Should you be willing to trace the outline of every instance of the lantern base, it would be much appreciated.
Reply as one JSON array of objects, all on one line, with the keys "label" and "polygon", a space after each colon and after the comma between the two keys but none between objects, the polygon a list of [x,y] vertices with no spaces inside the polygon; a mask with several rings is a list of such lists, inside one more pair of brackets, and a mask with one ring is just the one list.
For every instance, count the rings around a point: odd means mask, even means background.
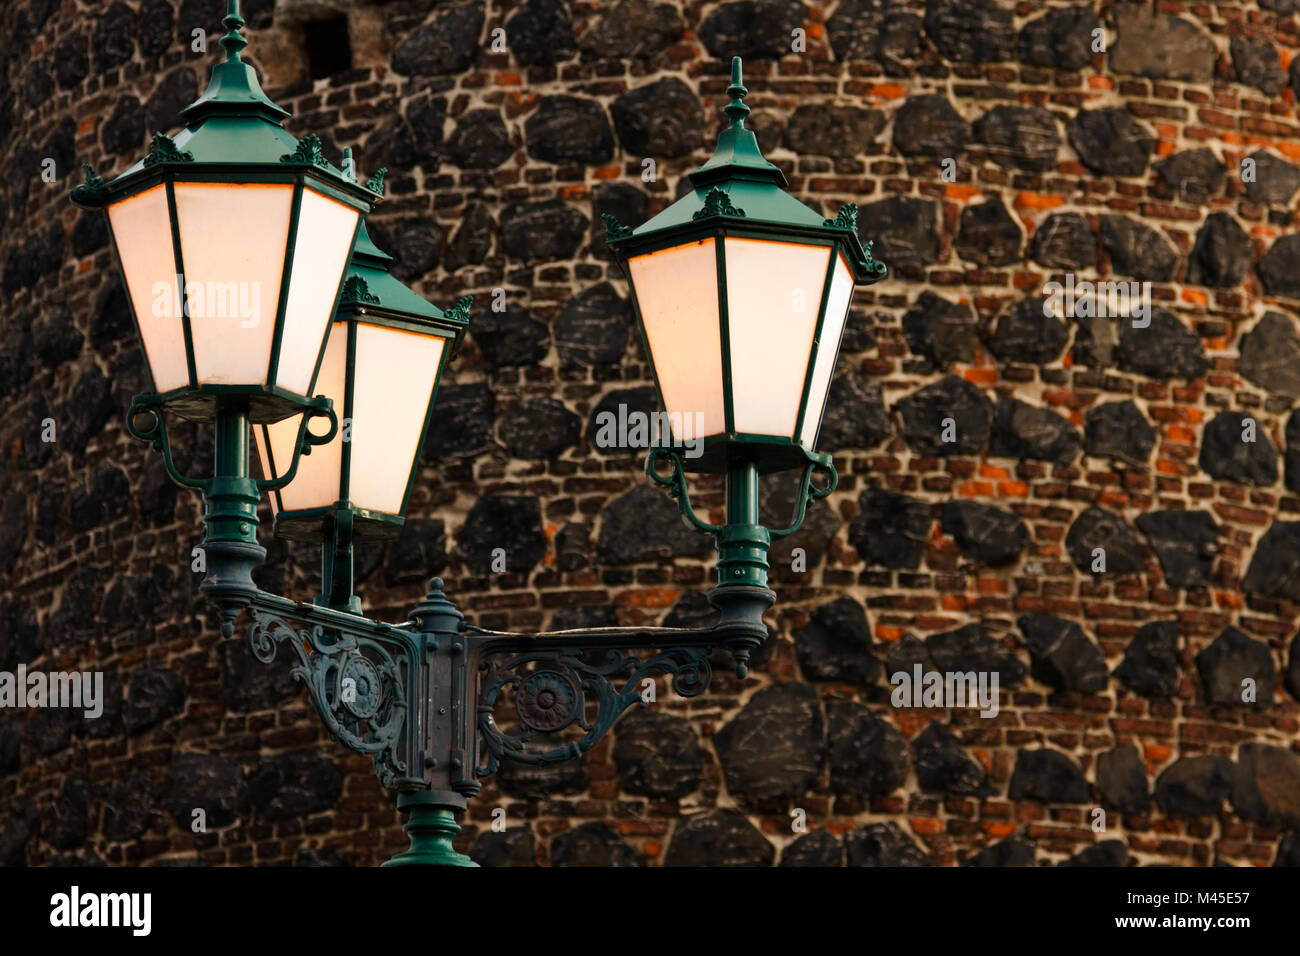
[{"label": "lantern base", "polygon": [[805,468],[811,461],[819,460],[812,450],[787,438],[761,435],[726,433],[705,437],[699,447],[674,444],[670,448],[680,457],[684,471],[699,474],[728,474],[733,460],[742,459],[753,463],[760,475]]},{"label": "lantern base", "polygon": [[166,410],[192,422],[211,423],[216,421],[219,407],[233,398],[246,402],[250,424],[270,424],[301,414],[314,406],[311,398],[279,387],[255,385],[205,385],[195,388],[180,388],[158,395],[159,402]]},{"label": "lantern base", "polygon": [[[313,509],[287,510],[276,513],[273,528],[274,534],[281,539],[294,542],[318,544],[331,533],[331,525],[339,505]],[[395,540],[400,534],[406,520],[402,516],[350,507],[352,514],[352,537],[353,541],[385,542]]]}]

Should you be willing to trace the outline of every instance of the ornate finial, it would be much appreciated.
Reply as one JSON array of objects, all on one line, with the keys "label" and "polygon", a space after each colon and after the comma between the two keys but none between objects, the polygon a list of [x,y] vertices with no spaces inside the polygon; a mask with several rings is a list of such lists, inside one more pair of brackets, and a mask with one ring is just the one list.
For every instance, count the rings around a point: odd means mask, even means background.
[{"label": "ornate finial", "polygon": [[631,235],[633,231],[631,227],[624,225],[614,216],[607,213],[601,214],[601,219],[605,227],[605,238],[607,243],[621,239]]},{"label": "ornate finial", "polygon": [[74,202],[94,202],[102,198],[107,192],[106,180],[96,174],[92,167],[87,163],[81,163],[84,176],[84,183],[74,188],[72,198]]},{"label": "ornate finial", "polygon": [[833,219],[827,219],[823,220],[823,226],[836,228],[849,229],[856,232],[858,207],[856,203],[849,202],[842,205]]},{"label": "ornate finial", "polygon": [[732,129],[744,129],[744,120],[751,110],[743,101],[748,92],[742,83],[742,62],[741,57],[737,56],[732,58],[731,82],[726,91],[732,101],[723,109],[730,119],[730,125]]},{"label": "ornate finial", "polygon": [[244,27],[246,22],[240,14],[239,0],[228,0],[226,16],[222,19],[222,25],[229,31],[221,38],[220,42],[227,54],[227,61],[237,61],[241,59],[240,51],[247,45],[247,41],[238,31]]},{"label": "ornate finial", "polygon": [[323,157],[321,140],[314,134],[308,134],[298,140],[296,149],[293,153],[285,154],[280,157],[281,163],[308,164],[328,168],[328,161]]},{"label": "ornate finial", "polygon": [[155,132],[151,140],[149,152],[142,164],[147,167],[166,162],[189,162],[194,160],[193,154],[188,151],[179,150],[172,138],[160,132]]},{"label": "ornate finial", "polygon": [[340,295],[340,301],[348,301],[372,304],[379,304],[379,298],[371,293],[364,278],[357,275],[351,275],[344,282]]},{"label": "ornate finial", "polygon": [[356,182],[355,166],[351,147],[344,147],[342,154],[342,166],[341,170],[345,178],[352,182]]},{"label": "ornate finial", "polygon": [[387,167],[380,167],[375,173],[366,183],[366,188],[380,196],[384,196],[384,181],[387,171]]},{"label": "ornate finial", "polygon": [[443,580],[438,576],[430,581],[430,589],[422,602],[413,609],[412,616],[419,631],[431,635],[455,636],[464,622],[464,616],[447,597],[443,589]]},{"label": "ornate finial", "polygon": [[472,297],[465,296],[460,298],[452,308],[444,311],[444,313],[447,318],[459,321],[468,321],[469,317],[469,311],[472,304]]},{"label": "ornate finial", "polygon": [[714,216],[722,216],[745,217],[744,210],[733,206],[727,194],[721,188],[714,188],[706,196],[703,207],[693,215],[693,221]]}]

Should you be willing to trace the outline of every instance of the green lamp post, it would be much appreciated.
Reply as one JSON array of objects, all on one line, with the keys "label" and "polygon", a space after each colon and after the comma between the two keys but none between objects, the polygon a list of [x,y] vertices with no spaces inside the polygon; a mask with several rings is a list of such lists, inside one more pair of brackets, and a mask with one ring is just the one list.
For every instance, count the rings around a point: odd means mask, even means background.
[{"label": "green lamp post", "polygon": [[[709,597],[721,613],[711,625],[692,628],[604,628],[536,634],[498,633],[469,624],[434,578],[427,595],[400,625],[365,618],[351,585],[354,540],[390,538],[403,520],[438,382],[468,321],[468,299],[443,312],[389,275],[390,258],[372,243],[362,220],[382,194],[382,171],[364,187],[322,159],[314,136],[294,142],[242,59],[238,0],[229,0],[225,53],[204,96],[183,112],[189,126],[173,140],[158,133],[148,157],[108,184],[91,172],[71,198],[80,205],[106,210],[154,388],[132,402],[126,428],[161,452],[171,479],[204,494],[207,576],[200,588],[215,602],[226,637],[247,611],[249,649],[266,664],[284,647],[321,720],[339,743],[371,758],[378,779],[406,813],[410,847],[384,865],[474,865],[452,847],[459,814],[503,760],[536,765],[573,759],[597,744],[625,711],[642,703],[642,681],[661,673],[681,697],[707,689],[716,650],[744,678],[750,654],[768,637],[762,614],[776,597],[765,584],[769,535],[794,532],[808,503],[835,487],[831,459],[812,450],[854,281],[875,281],[885,273],[857,240],[851,204],[826,222],[783,193],[781,172],[763,160],[744,120],[738,60],[733,69],[731,120],[713,160],[691,175],[695,192],[634,232],[611,223],[610,238],[630,280],[661,398],[670,412],[699,412],[706,425],[705,455],[690,461],[670,448],[651,451],[646,472],[678,497],[683,516],[717,538],[719,583]],[[323,588],[313,604],[258,589],[250,574],[266,556],[257,539],[257,505],[268,491],[277,534],[322,547]],[[216,455],[211,479],[181,475],[173,464],[166,426],[168,414],[214,425]],[[790,527],[770,532],[758,523],[757,474],[802,467],[798,511]],[[684,482],[690,470],[728,476],[725,524],[705,525],[692,512]],[[250,438],[255,437],[264,477],[250,477]],[[224,307],[205,297],[214,282],[225,291]],[[497,724],[512,703],[517,729]],[[251,303],[274,302],[263,316]]]},{"label": "green lamp post", "polygon": [[[634,306],[662,406],[674,431],[692,421],[701,423],[700,435],[674,434],[676,442],[702,439],[703,453],[695,458],[670,450],[653,451],[646,464],[650,478],[670,488],[688,522],[718,536],[718,588],[712,600],[730,605],[743,584],[753,589],[750,599],[763,600],[767,582],[767,552],[772,533],[758,524],[757,475],[795,468],[804,468],[796,527],[810,498],[831,493],[837,480],[830,458],[814,449],[854,285],[880,281],[887,271],[856,234],[856,204],[845,204],[834,219],[824,219],[783,190],[788,184],[782,171],[761,155],[754,133],[743,125],[748,112],[739,56],[732,61],[727,124],[709,161],[688,175],[693,190],[634,230],[606,215],[607,240],[631,287]],[[685,477],[688,471],[726,475],[726,522],[719,527],[701,522],[690,506]],[[816,489],[809,485],[814,471],[827,474],[826,484]],[[657,472],[661,457],[672,465],[670,477]]]}]

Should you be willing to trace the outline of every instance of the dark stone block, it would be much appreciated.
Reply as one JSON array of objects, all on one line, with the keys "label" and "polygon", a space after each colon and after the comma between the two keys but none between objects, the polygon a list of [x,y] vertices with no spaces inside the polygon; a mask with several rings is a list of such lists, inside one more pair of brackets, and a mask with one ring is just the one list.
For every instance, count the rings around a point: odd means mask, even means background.
[{"label": "dark stone block", "polygon": [[683,36],[685,24],[678,10],[673,5],[645,0],[624,0],[606,9],[600,20],[579,38],[578,45],[585,55],[596,58],[622,59],[627,58],[648,58],[668,48]]},{"label": "dark stone block", "polygon": [[976,139],[986,146],[988,156],[1000,166],[1038,171],[1044,171],[1055,168],[1061,140],[1055,119],[1049,111],[1039,106],[1001,105],[992,108],[977,120],[973,129]]},{"label": "dark stone block", "polygon": [[1250,271],[1253,262],[1254,246],[1250,237],[1231,215],[1225,212],[1216,212],[1209,215],[1199,231],[1188,261],[1187,280],[1191,283],[1216,288],[1234,288],[1240,285]]},{"label": "dark stone block", "polygon": [[1033,260],[1046,268],[1067,271],[1093,269],[1097,264],[1097,239],[1083,216],[1076,213],[1059,213],[1047,217],[1033,233],[1030,255]]},{"label": "dark stone block", "polygon": [[130,483],[122,470],[111,465],[102,465],[95,469],[87,486],[77,489],[71,498],[70,513],[73,530],[79,532],[88,532],[108,524],[124,512],[130,499]]},{"label": "dark stone block", "polygon": [[484,4],[476,2],[458,6],[446,7],[436,12],[430,21],[416,30],[399,43],[393,51],[390,62],[394,71],[405,76],[458,74],[468,69],[473,63],[480,46],[479,40],[484,18]]},{"label": "dark stone block", "polygon": [[484,867],[536,867],[535,843],[532,831],[527,825],[517,827],[512,827],[500,832],[486,831],[479,835],[469,854],[473,861]]},{"label": "dark stone block", "polygon": [[408,217],[379,225],[374,223],[368,227],[377,245],[384,249],[391,249],[394,261],[390,271],[395,277],[410,285],[438,267],[441,253],[441,233],[435,222],[423,217]]},{"label": "dark stone block", "polygon": [[926,640],[925,645],[937,670],[944,673],[999,673],[999,688],[1008,688],[1019,684],[1024,679],[1025,667],[1021,661],[986,634],[980,624],[970,624],[953,630],[932,635]]},{"label": "dark stone block", "polygon": [[1156,143],[1154,135],[1133,117],[1127,109],[1120,107],[1107,107],[1094,110],[1079,110],[1068,126],[1068,140],[1084,164],[1095,173],[1113,176],[1139,176],[1143,174]]},{"label": "dark stone block", "polygon": [[[597,542],[597,560],[602,564],[632,564],[637,562],[682,556],[702,557],[713,549],[710,539],[681,521],[677,504],[655,487],[640,485],[611,501],[603,510]],[[653,533],[647,533],[647,529],[655,529]]]},{"label": "dark stone block", "polygon": [[[1272,704],[1276,672],[1274,661],[1267,643],[1254,640],[1235,628],[1227,627],[1215,640],[1196,655],[1197,670],[1204,688],[1206,701],[1216,705],[1265,707]],[[1254,689],[1255,701],[1245,701],[1245,680],[1252,680]]]},{"label": "dark stone block", "polygon": [[989,435],[992,406],[981,390],[964,379],[952,374],[937,382],[923,387],[900,400],[893,406],[902,417],[904,438],[916,453],[928,456],[978,454],[983,448]]},{"label": "dark stone block", "polygon": [[[537,800],[559,795],[569,795],[584,792],[588,784],[582,759],[570,758],[557,763],[543,764],[527,764],[507,759],[503,761],[495,779],[506,794],[521,799]],[[556,749],[567,743],[557,736],[550,734],[534,734],[523,746],[524,753],[539,753]],[[505,728],[506,733],[517,734],[519,727]]]},{"label": "dark stone block", "polygon": [[612,753],[622,789],[629,793],[667,800],[678,800],[695,791],[702,780],[706,753],[700,746],[693,727],[686,719],[656,712],[648,707],[629,712],[616,726]]},{"label": "dark stone block", "polygon": [[938,261],[939,245],[935,222],[937,204],[932,200],[901,196],[894,196],[860,207],[857,230],[864,241],[875,241],[874,254],[880,261],[888,262],[890,268],[923,266]]},{"label": "dark stone block", "polygon": [[109,231],[106,217],[98,211],[82,211],[78,217],[71,235],[71,243],[74,254],[78,257],[87,257],[106,247],[109,241]]},{"label": "dark stone block", "polygon": [[1090,409],[1085,416],[1085,442],[1088,455],[1117,458],[1141,466],[1147,462],[1155,442],[1155,430],[1132,401],[1105,403]]},{"label": "dark stone block", "polygon": [[911,741],[911,750],[918,784],[923,792],[980,796],[993,792],[983,767],[966,753],[954,734],[943,723],[933,722]]},{"label": "dark stone block", "polygon": [[437,394],[437,414],[432,415],[426,433],[422,456],[426,463],[435,464],[450,459],[476,456],[494,447],[493,430],[495,414],[495,398],[488,384],[473,384],[461,386],[442,384]]},{"label": "dark stone block", "polygon": [[553,324],[553,333],[560,358],[565,364],[597,366],[617,364],[626,351],[632,328],[631,308],[629,302],[618,295],[611,283],[602,282],[572,297]]},{"label": "dark stone block", "polygon": [[140,101],[133,96],[127,95],[118,100],[113,112],[100,128],[101,142],[106,153],[114,155],[124,155],[138,153],[146,137],[145,123]]},{"label": "dark stone block", "polygon": [[731,794],[754,799],[795,799],[816,783],[824,752],[823,722],[817,693],[807,684],[791,683],[767,687],[757,692],[743,709],[714,735],[714,745]]},{"label": "dark stone block", "polygon": [[1033,406],[1002,393],[995,409],[990,437],[989,456],[1041,460],[1067,464],[1075,459],[1081,444],[1078,433],[1068,419],[1049,409]]},{"label": "dark stone block", "polygon": [[612,215],[621,223],[635,227],[649,218],[649,202],[646,193],[640,189],[627,183],[607,182],[595,186],[592,190],[592,218],[589,244],[591,255],[602,260],[611,260],[612,256],[606,242],[603,215]]},{"label": "dark stone block", "polygon": [[619,837],[608,825],[602,822],[587,822],[555,837],[551,847],[551,864],[556,867],[641,867],[646,865],[640,854]]},{"label": "dark stone block", "polygon": [[1284,686],[1291,696],[1300,701],[1300,639],[1293,638],[1290,645],[1287,668],[1284,678]]},{"label": "dark stone block", "polygon": [[127,842],[135,839],[145,832],[151,821],[157,795],[148,774],[132,774],[116,781],[105,802],[103,829],[103,836],[111,842]]},{"label": "dark stone block", "polygon": [[1275,521],[1258,541],[1242,585],[1245,590],[1300,601],[1300,522]]},{"label": "dark stone block", "polygon": [[1277,96],[1287,84],[1287,74],[1283,71],[1277,48],[1268,40],[1262,37],[1249,37],[1238,34],[1230,37],[1229,50],[1237,82],[1252,86],[1269,96]]},{"label": "dark stone block", "polygon": [[557,0],[526,0],[505,24],[507,44],[516,61],[522,66],[547,66],[572,58],[577,51],[572,24],[564,4]]},{"label": "dark stone block", "polygon": [[[1202,470],[1215,479],[1266,486],[1272,486],[1278,479],[1277,452],[1262,425],[1250,415],[1239,412],[1221,411],[1204,426],[1198,462]],[[1254,440],[1245,440],[1248,435]]]},{"label": "dark stone block", "polygon": [[793,636],[801,669],[806,679],[839,681],[866,685],[875,681],[880,672],[880,664],[872,650],[871,636],[865,612],[858,602],[846,596],[821,605],[815,609],[804,627],[794,632]]},{"label": "dark stone block", "polygon": [[1205,511],[1161,511],[1144,513],[1136,519],[1137,528],[1144,534],[1160,562],[1166,581],[1171,587],[1186,588],[1204,587],[1210,583],[1213,560],[1218,551],[1219,529],[1210,513]]},{"label": "dark stone block", "polygon": [[583,214],[557,199],[534,203],[514,204],[506,207],[501,215],[501,234],[502,248],[508,256],[522,262],[531,262],[541,260],[563,260],[571,258],[578,249],[586,235],[587,221]]},{"label": "dark stone block", "polygon": [[[630,91],[617,98],[609,108],[622,148],[632,156],[641,159],[649,157],[657,160],[689,155],[701,145],[701,103],[692,90],[677,77],[669,77]],[[634,226],[640,223],[626,223]]]},{"label": "dark stone block", "polygon": [[982,867],[1026,867],[1035,865],[1035,843],[1020,836],[1014,834],[994,844],[961,862],[961,866]]},{"label": "dark stone block", "polygon": [[1106,689],[1108,675],[1105,660],[1100,650],[1084,633],[1078,623],[1048,614],[1036,613],[1019,617],[1017,624],[1024,636],[1032,657],[1031,672],[1034,678],[1058,691],[1097,692]]},{"label": "dark stone block", "polygon": [[1062,752],[1046,748],[1032,750],[1022,749],[1018,751],[1008,793],[1011,800],[1034,800],[1046,803],[1087,803],[1091,797],[1091,790],[1081,771],[1071,758]]},{"label": "dark stone block", "polygon": [[1046,312],[1043,300],[1036,296],[1029,296],[1018,301],[1000,315],[992,335],[987,342],[990,351],[1005,362],[1032,364],[1047,364],[1057,360],[1066,346],[1069,335],[1068,326],[1059,318]]},{"label": "dark stone block", "polygon": [[[529,313],[523,307],[510,307],[500,312],[488,311],[475,315],[469,334],[489,365],[495,369],[539,364],[550,350],[550,331],[547,325],[530,317]],[[441,413],[443,392],[439,393],[438,406]]]},{"label": "dark stone block", "polygon": [[58,708],[40,708],[35,711],[23,729],[23,737],[20,750],[22,762],[28,766],[34,765],[38,758],[56,753],[68,747],[74,734],[82,724],[83,718],[81,713],[70,709]]},{"label": "dark stone block", "polygon": [[263,664],[253,656],[242,638],[223,641],[219,648],[219,666],[222,689],[222,702],[226,710],[238,713],[272,709],[296,694],[301,686],[290,672],[292,654],[285,648],[269,665]]},{"label": "dark stone block", "polygon": [[193,821],[192,810],[203,809],[207,827],[221,827],[233,822],[245,799],[245,779],[239,764],[229,758],[215,755],[176,753],[166,771],[160,797],[161,805],[184,831],[188,831]]},{"label": "dark stone block", "polygon": [[[455,271],[466,266],[477,266],[484,262],[490,254],[496,226],[485,203],[473,202],[468,205],[459,225],[447,248],[443,263],[448,271]],[[503,316],[513,310],[507,309],[501,312],[485,310],[475,314],[471,334],[483,351],[481,323],[485,320],[491,321],[496,317]]]},{"label": "dark stone block", "polygon": [[1101,23],[1095,11],[1087,6],[1080,5],[1062,8],[1051,8],[1043,15],[1026,23],[1019,33],[1019,50],[1021,62],[1031,65],[1069,71],[1079,70],[1091,64],[1093,31],[1101,27]]},{"label": "dark stone block", "polygon": [[111,397],[111,383],[93,362],[79,377],[57,422],[58,430],[56,434],[60,445],[73,455],[82,455],[88,444],[118,412]]},{"label": "dark stone block", "polygon": [[866,800],[891,793],[905,784],[908,767],[908,744],[897,729],[862,705],[852,701],[831,700],[827,702],[830,779],[829,790],[835,796],[848,796]]},{"label": "dark stone block", "polygon": [[978,335],[970,305],[952,303],[928,290],[923,290],[902,319],[902,328],[911,352],[927,359],[936,368],[945,369],[954,362],[973,362]]},{"label": "dark stone block", "polygon": [[1120,215],[1101,215],[1100,222],[1102,244],[1109,257],[1112,270],[1118,275],[1129,276],[1141,281],[1165,282],[1172,278],[1178,262],[1178,253],[1168,239],[1155,229],[1138,220]]},{"label": "dark stone block", "polygon": [[178,674],[162,666],[146,665],[137,669],[131,676],[130,692],[123,710],[123,724],[127,734],[134,734],[157,725],[167,718],[181,712],[185,703],[185,680]]},{"label": "dark stone block", "polygon": [[994,62],[1015,59],[1015,34],[1012,23],[1013,15],[1011,10],[1000,5],[994,0],[926,0],[925,30],[932,43],[945,58],[962,63]]},{"label": "dark stone block", "polygon": [[844,865],[844,849],[838,838],[827,830],[821,829],[802,835],[782,851],[779,867],[837,867]]},{"label": "dark stone block", "polygon": [[1137,329],[1129,322],[1121,322],[1116,356],[1119,367],[1123,370],[1162,380],[1173,378],[1194,379],[1204,374],[1211,366],[1204,352],[1200,337],[1186,326],[1172,313],[1164,309],[1152,307],[1149,326]]},{"label": "dark stone block", "polygon": [[306,847],[299,850],[294,862],[294,867],[320,867],[341,868],[354,866],[351,853],[315,847]]},{"label": "dark stone block", "polygon": [[930,158],[936,160],[953,159],[963,152],[971,138],[971,127],[954,109],[946,95],[935,93],[910,97],[897,111],[894,118],[893,143],[895,150],[905,156]]},{"label": "dark stone block", "polygon": [[609,162],[613,155],[614,145],[613,132],[603,107],[598,101],[569,96],[550,96],[543,99],[537,111],[530,116],[525,124],[525,142],[529,155],[545,162],[560,164],[573,163],[596,165]]},{"label": "dark stone block", "polygon": [[56,47],[52,59],[55,77],[60,88],[66,90],[79,86],[89,72],[88,37],[82,32],[70,32]]},{"label": "dark stone block", "polygon": [[473,109],[461,116],[446,145],[447,155],[454,164],[462,169],[493,170],[515,153],[515,147],[498,111],[492,108]]},{"label": "dark stone block", "polygon": [[717,6],[699,25],[697,35],[711,56],[729,61],[733,56],[756,60],[782,57],[790,52],[793,30],[803,27],[807,11],[803,4],[794,0],[740,0]]},{"label": "dark stone block", "polygon": [[197,72],[188,67],[178,67],[161,79],[144,105],[145,129],[146,134],[173,129],[181,122],[178,113],[197,98],[200,91]]},{"label": "dark stone block", "polygon": [[870,384],[870,378],[867,374],[851,369],[839,375],[831,381],[816,447],[828,453],[875,447],[891,434],[891,424],[879,388]]},{"label": "dark stone block", "polygon": [[[1133,574],[1143,570],[1142,550],[1128,523],[1119,515],[1095,506],[1090,506],[1080,514],[1072,524],[1066,536],[1066,547],[1076,566],[1085,573]],[[1100,549],[1104,554],[1104,570],[1093,571],[1095,552]]]},{"label": "dark stone block", "polygon": [[1279,237],[1256,265],[1256,269],[1266,295],[1296,298],[1300,296],[1300,235],[1288,234]]},{"label": "dark stone block", "polygon": [[1243,376],[1270,391],[1293,399],[1300,398],[1300,338],[1297,334],[1293,318],[1276,311],[1267,311],[1251,331],[1241,337],[1237,369]]},{"label": "dark stone block", "polygon": [[[647,423],[656,422],[660,413],[658,396],[653,386],[641,386],[628,389],[617,389],[604,395],[593,409],[586,431],[587,442],[598,455],[624,455],[644,452],[655,438],[648,426],[644,431],[633,427],[641,415]],[[620,422],[626,423],[627,428],[619,429]],[[660,435],[661,441],[668,436]]]},{"label": "dark stone block", "polygon": [[679,820],[664,859],[663,866],[712,867],[745,867],[770,866],[775,856],[775,848],[745,817],[735,810],[718,809],[689,815]]},{"label": "dark stone block", "polygon": [[1028,528],[1019,517],[995,507],[968,501],[951,501],[944,504],[941,513],[941,525],[944,532],[952,536],[965,556],[980,564],[996,566],[1013,562],[1023,551],[1029,540]]},{"label": "dark stone block", "polygon": [[89,643],[97,618],[96,611],[102,589],[99,568],[83,564],[65,578],[65,583],[59,605],[53,616],[47,620],[46,631],[54,645],[64,647],[75,647]]},{"label": "dark stone block", "polygon": [[1114,14],[1118,40],[1109,55],[1110,68],[1117,73],[1201,83],[1210,83],[1214,74],[1217,51],[1210,37],[1191,21],[1165,13],[1157,13],[1144,5],[1135,2],[1115,5]]},{"label": "dark stone block", "polygon": [[95,72],[104,73],[130,61],[134,54],[134,41],[136,32],[135,13],[129,6],[119,0],[109,6],[98,19],[91,40]]},{"label": "dark stone block", "polygon": [[876,823],[855,829],[845,834],[847,865],[851,867],[909,867],[933,865],[933,860],[893,823]]},{"label": "dark stone block", "polygon": [[1254,162],[1252,174],[1248,179],[1243,172],[1242,181],[1247,198],[1253,202],[1265,204],[1287,205],[1300,185],[1300,169],[1270,151],[1258,150],[1247,157]]},{"label": "dark stone block", "polygon": [[[76,327],[71,310],[64,308],[50,314],[41,327],[35,337],[35,349],[43,364],[49,368],[54,368],[77,357],[81,353],[84,342],[84,336]],[[82,379],[89,377],[83,374]]]},{"label": "dark stone block", "polygon": [[554,541],[557,568],[562,571],[572,571],[588,566],[590,562],[590,543],[591,526],[586,523],[571,522],[565,525],[556,535]]},{"label": "dark stone block", "polygon": [[30,801],[20,798],[15,803],[4,822],[0,827],[0,866],[11,867],[24,866],[26,861],[26,847],[35,829],[36,811]]},{"label": "dark stone block", "polygon": [[554,399],[543,398],[520,403],[503,414],[500,425],[500,438],[508,453],[515,458],[538,459],[554,459],[565,450],[577,444],[582,432],[582,420],[561,402]]},{"label": "dark stone block", "polygon": [[539,500],[533,496],[485,495],[478,498],[458,533],[454,554],[476,573],[487,574],[503,570],[508,573],[528,573],[547,552],[548,542],[543,527]]},{"label": "dark stone block", "polygon": [[250,776],[247,785],[247,802],[261,820],[297,820],[307,815],[333,808],[342,794],[342,773],[329,757],[309,751],[294,751],[263,759]]},{"label": "dark stone block", "polygon": [[1021,227],[1011,216],[1000,198],[965,207],[961,214],[958,234],[953,244],[954,250],[966,260],[985,266],[1007,265],[1019,261],[1023,234]]},{"label": "dark stone block", "polygon": [[[1175,197],[1183,201],[1199,205],[1222,190],[1226,176],[1223,166],[1213,151],[1204,147],[1177,152],[1155,163],[1153,168],[1161,180],[1171,191]],[[1222,213],[1214,213],[1207,222],[1221,215],[1235,225],[1231,218]]]},{"label": "dark stone block", "polygon": [[94,788],[89,778],[82,773],[72,773],[65,777],[57,797],[46,808],[41,821],[41,835],[56,850],[79,850],[87,844],[94,830],[94,825],[91,819],[92,807],[95,796]]},{"label": "dark stone block", "polygon": [[1128,745],[1114,748],[1099,755],[1097,759],[1096,782],[1101,795],[1101,803],[1103,807],[1125,813],[1146,813],[1150,804],[1149,787],[1145,767],[1136,746]]},{"label": "dark stone block", "polygon": [[1058,865],[1064,867],[1125,867],[1128,861],[1128,848],[1122,840],[1115,839],[1100,842],[1086,848]]},{"label": "dark stone block", "polygon": [[1257,742],[1244,743],[1239,749],[1231,800],[1233,808],[1240,818],[1269,826],[1279,826],[1290,829],[1300,827],[1300,760],[1289,749]]},{"label": "dark stone block", "polygon": [[850,158],[860,155],[882,131],[887,121],[884,113],[879,110],[828,104],[808,104],[791,114],[786,125],[783,145],[800,155],[820,155],[841,158]]},{"label": "dark stone block", "polygon": [[932,520],[930,504],[889,490],[869,489],[861,494],[859,501],[860,513],[850,527],[850,542],[867,563],[892,568],[917,568],[926,549]]},{"label": "dark stone block", "polygon": [[403,526],[398,538],[388,550],[384,579],[389,586],[426,580],[441,573],[447,563],[445,526],[440,519],[408,518]]},{"label": "dark stone block", "polygon": [[1220,756],[1203,755],[1190,757],[1182,757],[1160,774],[1156,781],[1155,800],[1163,814],[1191,817],[1217,815],[1231,791],[1236,768],[1230,759]]}]

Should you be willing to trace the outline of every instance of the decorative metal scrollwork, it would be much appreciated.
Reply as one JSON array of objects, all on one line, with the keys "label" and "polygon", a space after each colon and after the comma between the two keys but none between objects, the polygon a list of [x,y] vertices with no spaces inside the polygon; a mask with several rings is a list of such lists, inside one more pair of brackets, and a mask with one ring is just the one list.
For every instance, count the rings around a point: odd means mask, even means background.
[{"label": "decorative metal scrollwork", "polygon": [[371,756],[381,785],[392,788],[409,770],[398,745],[408,709],[401,648],[390,648],[378,639],[315,624],[298,630],[290,620],[253,606],[249,611],[252,622],[246,637],[252,654],[263,663],[270,663],[283,643],[292,649],[298,661],[290,673],[306,687],[316,709],[333,736],[351,750]]},{"label": "decorative metal scrollwork", "polygon": [[[708,646],[668,647],[643,660],[620,649],[590,650],[579,645],[521,653],[497,663],[488,655],[480,666],[479,728],[487,755],[487,764],[475,768],[476,776],[487,776],[497,771],[502,758],[533,765],[556,763],[575,757],[594,746],[628,708],[641,702],[641,683],[652,673],[668,674],[673,691],[683,697],[694,697],[707,689],[712,678]],[[495,723],[494,710],[502,691],[512,689],[523,734],[507,734]],[[585,733],[574,742],[540,751],[526,747],[531,735],[552,733],[576,723]],[[596,708],[594,719],[589,720],[585,712],[592,703]],[[621,687],[614,683],[623,674]]]},{"label": "decorative metal scrollwork", "polygon": [[[648,452],[645,465],[645,472],[653,482],[668,489],[670,496],[678,502],[680,513],[687,524],[707,533],[716,534],[723,530],[723,526],[707,523],[697,516],[690,502],[684,464],[680,456],[670,448],[656,447]],[[657,469],[659,459],[668,459],[672,469],[671,473],[666,476],[660,474]]]}]

